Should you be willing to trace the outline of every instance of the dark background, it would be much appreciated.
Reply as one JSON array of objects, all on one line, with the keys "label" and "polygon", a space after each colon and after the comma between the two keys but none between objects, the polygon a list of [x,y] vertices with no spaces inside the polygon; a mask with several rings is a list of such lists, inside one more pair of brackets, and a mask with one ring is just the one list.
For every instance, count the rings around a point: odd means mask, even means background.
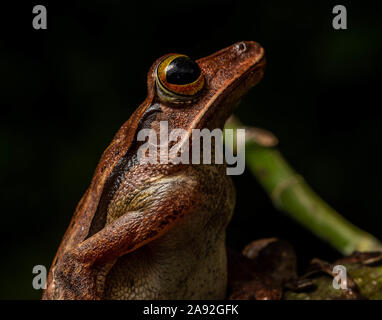
[{"label": "dark background", "polygon": [[[241,40],[254,40],[260,42],[266,50],[268,65],[263,81],[246,96],[236,114],[245,124],[267,128],[279,137],[281,151],[291,164],[323,198],[353,223],[382,239],[380,206],[381,162],[381,116],[379,111],[381,90],[381,3],[335,1],[207,1],[203,0],[146,2],[116,1],[83,1],[57,3],[42,1],[2,6],[0,66],[0,96],[1,110],[0,127],[1,273],[0,299],[40,298],[41,292],[32,289],[32,266],[39,264],[49,267],[77,203],[88,185],[100,156],[118,129],[146,96],[146,74],[154,59],[168,52],[181,52],[197,59]],[[332,261],[340,255],[283,214],[274,209],[266,195],[247,170],[243,176],[233,177],[237,190],[237,209],[228,231],[228,244],[238,250],[255,238],[276,236],[288,240],[296,249],[301,271],[313,256]],[[48,30],[33,30],[32,25],[32,7],[38,4],[46,5],[48,13]],[[348,30],[332,29],[332,8],[337,4],[346,5],[348,13]]]}]

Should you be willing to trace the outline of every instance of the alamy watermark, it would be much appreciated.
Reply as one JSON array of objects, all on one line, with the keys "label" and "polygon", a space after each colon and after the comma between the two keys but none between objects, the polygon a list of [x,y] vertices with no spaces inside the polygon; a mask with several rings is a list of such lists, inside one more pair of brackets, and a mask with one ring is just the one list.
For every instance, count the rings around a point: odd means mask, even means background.
[{"label": "alamy watermark", "polygon": [[32,22],[32,27],[37,30],[44,29],[42,30],[47,29],[47,11],[45,6],[43,5],[37,5],[33,7],[32,12],[34,15]]},{"label": "alamy watermark", "polygon": [[[226,171],[227,175],[239,175],[243,173],[245,168],[245,129],[236,129],[236,141],[234,141],[234,129],[228,129],[222,130],[217,128],[211,131],[208,129],[191,129],[191,137],[187,130],[179,128],[174,129],[169,132],[167,121],[160,121],[159,136],[156,130],[152,129],[143,129],[138,132],[136,140],[144,142],[139,148],[137,154],[138,160],[140,164],[166,164],[170,163],[175,164],[209,164],[213,163],[218,164],[224,164],[224,158],[227,165]],[[233,145],[236,145],[236,155],[234,154]],[[191,148],[189,146],[191,140]]]},{"label": "alamy watermark", "polygon": [[37,275],[33,277],[32,283],[32,287],[36,290],[42,289],[46,289],[47,271],[46,267],[43,265],[35,265],[32,270],[32,273]]},{"label": "alamy watermark", "polygon": [[336,14],[332,21],[332,25],[335,30],[343,29],[347,29],[347,11],[345,6],[343,5],[337,5],[333,7],[332,13],[335,14]]},{"label": "alamy watermark", "polygon": [[347,271],[345,266],[341,265],[335,265],[333,268],[332,272],[334,276],[332,284],[335,289],[341,289],[345,290],[348,288],[347,281]]}]

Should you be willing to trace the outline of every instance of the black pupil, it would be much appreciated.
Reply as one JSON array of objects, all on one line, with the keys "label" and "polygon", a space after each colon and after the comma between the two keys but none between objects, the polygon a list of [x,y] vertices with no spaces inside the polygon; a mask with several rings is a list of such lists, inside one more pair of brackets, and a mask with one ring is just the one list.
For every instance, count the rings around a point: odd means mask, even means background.
[{"label": "black pupil", "polygon": [[201,72],[199,67],[196,62],[187,57],[180,56],[182,57],[175,58],[167,67],[166,70],[166,81],[169,83],[182,85],[191,83],[197,80]]}]

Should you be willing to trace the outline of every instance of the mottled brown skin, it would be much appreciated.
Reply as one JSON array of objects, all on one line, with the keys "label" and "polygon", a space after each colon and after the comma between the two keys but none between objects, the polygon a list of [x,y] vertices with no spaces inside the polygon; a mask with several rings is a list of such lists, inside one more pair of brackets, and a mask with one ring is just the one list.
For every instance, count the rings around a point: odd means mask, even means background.
[{"label": "mottled brown skin", "polygon": [[136,140],[137,131],[143,128],[152,128],[159,132],[159,121],[168,121],[169,130],[182,127],[190,134],[192,129],[222,128],[243,95],[261,79],[265,65],[264,52],[259,44],[249,41],[235,44],[197,62],[205,78],[205,86],[198,98],[189,103],[171,104],[160,99],[155,86],[155,69],[165,56],[155,61],[148,74],[148,96],[131,117],[120,129],[100,160],[90,186],[80,201],[51,266],[43,299],[222,299],[226,296],[227,276],[227,267],[225,243],[225,229],[232,215],[235,201],[235,193],[230,177],[226,175],[225,165],[157,164],[139,164],[136,157],[137,150],[141,143]]}]

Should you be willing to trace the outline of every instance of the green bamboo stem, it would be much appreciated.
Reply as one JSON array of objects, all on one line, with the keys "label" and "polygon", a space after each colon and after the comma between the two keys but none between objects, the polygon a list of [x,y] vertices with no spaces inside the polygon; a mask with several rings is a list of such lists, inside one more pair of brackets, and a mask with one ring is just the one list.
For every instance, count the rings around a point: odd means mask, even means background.
[{"label": "green bamboo stem", "polygon": [[[265,146],[263,142],[268,140],[258,139],[259,135],[248,134],[250,128],[246,130],[246,165],[267,193],[276,207],[287,214],[317,236],[327,242],[344,255],[350,254],[354,251],[378,251],[382,250],[382,246],[381,242],[371,235],[357,227],[348,221],[320,198],[310,187],[300,175],[295,172],[275,147]],[[236,122],[229,122],[226,127],[235,129],[243,127]],[[268,141],[272,140],[272,134],[268,133],[271,137]],[[267,132],[262,132],[264,138]]]}]

